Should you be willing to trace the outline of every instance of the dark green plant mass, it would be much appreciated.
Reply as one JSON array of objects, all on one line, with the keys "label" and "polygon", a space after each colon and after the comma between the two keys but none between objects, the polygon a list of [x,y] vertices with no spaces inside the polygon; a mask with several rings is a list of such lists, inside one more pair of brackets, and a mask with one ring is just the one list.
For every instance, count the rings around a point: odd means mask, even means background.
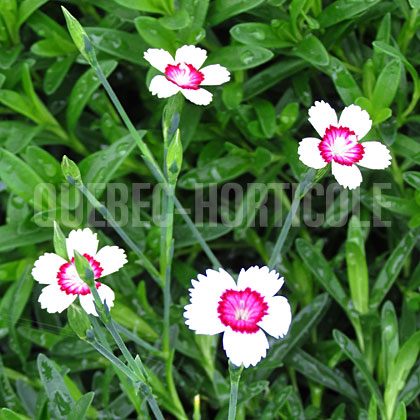
[{"label": "dark green plant mass", "polygon": [[[420,0],[73,0],[0,0],[0,420],[164,419],[399,420],[420,419],[420,107]],[[281,293],[291,305],[292,321],[287,335],[267,333],[269,348],[260,360],[237,368],[220,335],[198,335],[192,309],[186,326],[183,308],[190,303],[191,280],[210,279],[222,267],[237,280],[241,268],[268,266],[285,278]],[[322,112],[308,122],[308,110],[322,100],[338,112],[355,108],[364,117],[351,124],[372,127],[362,139],[349,127],[335,127]],[[358,188],[350,178],[344,185],[334,166],[343,152],[344,138],[362,140],[353,161],[360,164],[362,180]],[[62,263],[44,275],[57,283],[67,303],[48,301],[39,265],[47,252]],[[71,246],[74,231],[89,227],[108,253],[88,255]],[[320,164],[307,168],[299,143],[337,138],[330,161],[321,145],[314,148]],[[368,142],[378,142],[389,166],[362,165]],[[176,60],[182,46],[196,46],[207,52],[206,59]],[[265,310],[264,295],[248,289],[248,298]],[[78,282],[79,299],[73,298],[69,280]],[[153,56],[158,48],[169,59],[164,64]],[[119,268],[109,268],[118,252]],[[237,296],[231,289],[226,296],[233,302]],[[236,316],[249,320],[246,309]],[[89,307],[82,302],[87,296],[92,298]],[[341,171],[353,167],[341,162]]]}]

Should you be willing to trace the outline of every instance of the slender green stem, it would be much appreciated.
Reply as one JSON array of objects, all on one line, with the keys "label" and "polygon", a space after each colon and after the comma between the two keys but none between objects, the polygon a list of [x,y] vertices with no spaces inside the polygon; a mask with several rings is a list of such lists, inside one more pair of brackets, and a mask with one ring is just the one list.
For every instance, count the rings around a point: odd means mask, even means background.
[{"label": "slender green stem", "polygon": [[118,331],[129,339],[145,349],[156,356],[161,357],[163,357],[162,353],[156,348],[151,345],[145,341],[141,339],[135,334],[134,334],[126,328],[115,321],[113,320],[114,325],[117,330]]},{"label": "slender green stem", "polygon": [[170,317],[171,295],[170,284],[171,286],[171,269],[173,253],[173,225],[174,197],[175,185],[169,185],[164,189],[164,194],[162,210],[162,218],[163,224],[161,230],[161,271],[162,281],[164,285],[163,291],[164,305],[163,350],[166,360],[166,378],[169,392],[173,402],[181,413],[186,416],[184,409],[178,395],[173,377],[172,366],[174,353],[170,347]]},{"label": "slender green stem", "polygon": [[180,215],[184,218],[184,220],[196,238],[205,253],[210,260],[214,268],[216,269],[223,266],[211,250],[200,233],[197,228],[194,224],[191,219],[187,214],[181,203],[179,201],[175,195],[174,200],[175,205],[178,210]]},{"label": "slender green stem", "polygon": [[137,375],[130,369],[119,359],[111,352],[101,344],[95,340],[96,341],[88,341],[96,350],[106,358],[130,379],[135,383],[139,381]]},{"label": "slender green stem", "polygon": [[159,166],[148,147],[141,138],[138,134],[136,129],[132,123],[115,93],[109,83],[101,68],[96,61],[94,68],[100,80],[108,94],[112,102],[116,108],[122,119],[136,143],[140,149],[143,155],[143,157],[147,162],[153,169],[153,173],[158,177],[158,182],[165,182],[165,179],[161,170]]},{"label": "slender green stem", "polygon": [[313,170],[309,170],[305,175],[304,179],[301,181],[296,189],[292,204],[280,233],[278,237],[275,245],[268,266],[273,269],[279,261],[281,257],[281,251],[285,241],[290,229],[292,221],[298,209],[301,200],[312,184],[315,176],[315,172]]},{"label": "slender green stem", "polygon": [[[125,111],[115,93],[106,78],[102,70],[97,62],[91,64],[108,94],[111,100],[140,150],[143,158],[158,182],[165,184],[167,184],[167,181],[161,169],[147,146],[138,134],[134,126]],[[200,233],[177,198],[175,196],[175,205],[203,249],[215,268],[221,267],[220,263],[208,246]]]},{"label": "slender green stem", "polygon": [[74,180],[69,177],[68,181],[81,191],[81,192],[98,212],[99,212],[110,225],[118,234],[125,243],[136,253],[139,258],[141,263],[144,267],[155,280],[160,284],[160,275],[158,271],[152,263],[138,247],[120,227],[106,207],[98,201],[94,195],[84,186],[84,184],[73,182]]},{"label": "slender green stem", "polygon": [[229,362],[229,369],[231,386],[230,391],[229,409],[228,416],[228,420],[235,420],[236,414],[238,396],[238,392],[240,377],[244,366],[238,367],[235,366]]},{"label": "slender green stem", "polygon": [[112,320],[109,323],[105,324],[106,327],[114,339],[114,340],[119,348],[131,369],[135,372],[139,380],[145,381],[147,377],[147,373],[143,365],[139,356],[138,355],[138,360],[140,361],[139,365],[138,365],[129,351],[121,337],[117,331],[114,324]]},{"label": "slender green stem", "polygon": [[[144,373],[140,371],[140,377],[139,376],[139,369],[136,362],[132,357],[115,328],[119,325],[112,321],[106,325],[112,336],[128,362],[129,362],[131,369],[122,362],[114,355],[100,327],[96,318],[91,317],[91,321],[96,335],[102,343],[100,343],[95,340],[88,340],[89,343],[101,354],[105,357],[118,369],[134,382],[140,384],[139,391],[144,399],[146,400],[155,416],[157,420],[165,420],[163,415],[148,385],[141,378],[142,377],[147,378],[147,373],[140,361],[140,366],[143,367]],[[136,370],[132,370],[134,366]]]}]

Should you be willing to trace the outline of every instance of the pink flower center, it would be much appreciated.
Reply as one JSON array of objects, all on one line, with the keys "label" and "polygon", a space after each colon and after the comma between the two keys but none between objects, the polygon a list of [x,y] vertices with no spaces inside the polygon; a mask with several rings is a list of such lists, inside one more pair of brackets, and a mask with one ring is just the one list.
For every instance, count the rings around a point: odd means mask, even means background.
[{"label": "pink flower center", "polygon": [[219,318],[225,326],[230,326],[234,332],[249,333],[254,333],[258,332],[259,328],[257,324],[262,320],[264,316],[268,314],[268,306],[264,299],[259,293],[248,288],[242,291],[226,290],[222,295],[220,299],[217,311],[219,315]]},{"label": "pink flower center", "polygon": [[[67,294],[67,295],[71,294],[76,295],[86,295],[91,293],[89,288],[87,284],[80,278],[77,272],[74,262],[74,256],[70,262],[65,263],[61,266],[57,275],[58,282],[59,288]],[[103,268],[101,268],[100,263],[92,257],[87,254],[82,254],[88,261],[94,273],[94,279],[100,278],[102,274]],[[97,289],[101,286],[101,282],[95,282]]]},{"label": "pink flower center", "polygon": [[350,166],[354,163],[356,163],[362,159],[364,152],[364,146],[358,142],[358,139],[354,132],[349,130],[349,128],[340,126],[338,128],[331,125],[326,130],[322,140],[318,145],[321,155],[325,162],[329,163],[333,160],[337,163],[343,165]]},{"label": "pink flower center", "polygon": [[190,64],[184,63],[180,63],[175,65],[168,64],[165,70],[165,74],[168,80],[180,87],[180,88],[198,90],[201,83],[204,79],[204,75],[193,66]]}]

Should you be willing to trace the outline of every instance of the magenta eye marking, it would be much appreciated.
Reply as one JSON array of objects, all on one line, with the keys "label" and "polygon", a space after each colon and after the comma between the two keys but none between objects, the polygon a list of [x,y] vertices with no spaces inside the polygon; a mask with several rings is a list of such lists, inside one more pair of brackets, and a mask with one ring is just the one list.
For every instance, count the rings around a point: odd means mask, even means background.
[{"label": "magenta eye marking", "polygon": [[[86,295],[91,293],[89,288],[87,284],[80,278],[77,272],[74,262],[74,256],[70,262],[65,263],[61,266],[57,275],[58,282],[59,288],[67,294],[67,295],[71,294],[76,295]],[[99,262],[92,257],[87,254],[82,255],[87,259],[94,273],[94,278],[96,279],[101,277],[103,270]],[[101,286],[101,282],[95,282],[97,289]]]},{"label": "magenta eye marking", "polygon": [[219,318],[225,326],[230,326],[234,332],[238,332],[251,334],[259,331],[258,323],[262,320],[264,316],[268,314],[268,306],[263,297],[258,292],[251,290],[249,287],[242,291],[226,290],[221,296],[217,311],[219,315]]}]

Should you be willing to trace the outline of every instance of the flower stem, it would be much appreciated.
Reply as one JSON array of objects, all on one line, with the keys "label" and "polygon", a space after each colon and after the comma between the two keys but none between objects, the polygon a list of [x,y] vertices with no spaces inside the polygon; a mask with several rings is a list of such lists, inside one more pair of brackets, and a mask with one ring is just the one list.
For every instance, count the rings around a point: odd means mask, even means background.
[{"label": "flower stem", "polygon": [[[161,169],[146,144],[138,134],[135,128],[119,100],[105,76],[97,61],[94,63],[90,63],[104,87],[116,109],[140,150],[142,154],[142,157],[156,179],[157,181],[166,185],[168,183]],[[176,197],[174,197],[175,205],[198,241],[215,268],[222,266],[216,257],[206,243],[204,239],[189,217],[182,205]]]},{"label": "flower stem", "polygon": [[296,189],[294,197],[289,211],[287,215],[286,219],[275,244],[268,266],[273,269],[279,261],[281,257],[281,251],[291,226],[292,221],[298,209],[300,201],[313,184],[313,179],[314,181],[316,173],[313,169],[309,169],[306,173],[302,181],[301,181]]},{"label": "flower stem", "polygon": [[[146,400],[155,416],[157,420],[165,420],[163,415],[147,383],[140,379],[138,373],[129,368],[119,359],[113,354],[111,349],[101,328],[100,327],[96,318],[92,316],[91,318],[91,322],[94,328],[95,336],[98,336],[100,343],[96,339],[88,339],[88,342],[101,354],[105,357],[113,364],[115,368],[119,370],[135,383],[139,383],[139,391],[144,399]],[[126,356],[125,351],[129,354],[128,358],[132,359],[135,365],[137,366],[136,362],[132,357],[118,333],[114,327],[115,323],[111,319],[111,323],[107,324],[108,329],[122,352],[124,347],[124,356]],[[147,373],[144,368],[144,376],[147,381]],[[139,366],[142,366],[141,361]],[[110,324],[111,330],[108,326]]]},{"label": "flower stem", "polygon": [[238,396],[238,392],[240,377],[244,366],[237,367],[229,361],[229,369],[231,386],[230,391],[229,409],[228,416],[228,420],[235,420]]},{"label": "flower stem", "polygon": [[98,201],[94,195],[87,189],[83,183],[77,182],[72,182],[74,181],[71,177],[67,177],[68,181],[81,191],[81,192],[98,212],[99,212],[110,225],[118,234],[125,243],[136,253],[139,258],[141,263],[144,267],[156,282],[160,283],[160,275],[158,271],[147,257],[120,227],[106,207]]}]

